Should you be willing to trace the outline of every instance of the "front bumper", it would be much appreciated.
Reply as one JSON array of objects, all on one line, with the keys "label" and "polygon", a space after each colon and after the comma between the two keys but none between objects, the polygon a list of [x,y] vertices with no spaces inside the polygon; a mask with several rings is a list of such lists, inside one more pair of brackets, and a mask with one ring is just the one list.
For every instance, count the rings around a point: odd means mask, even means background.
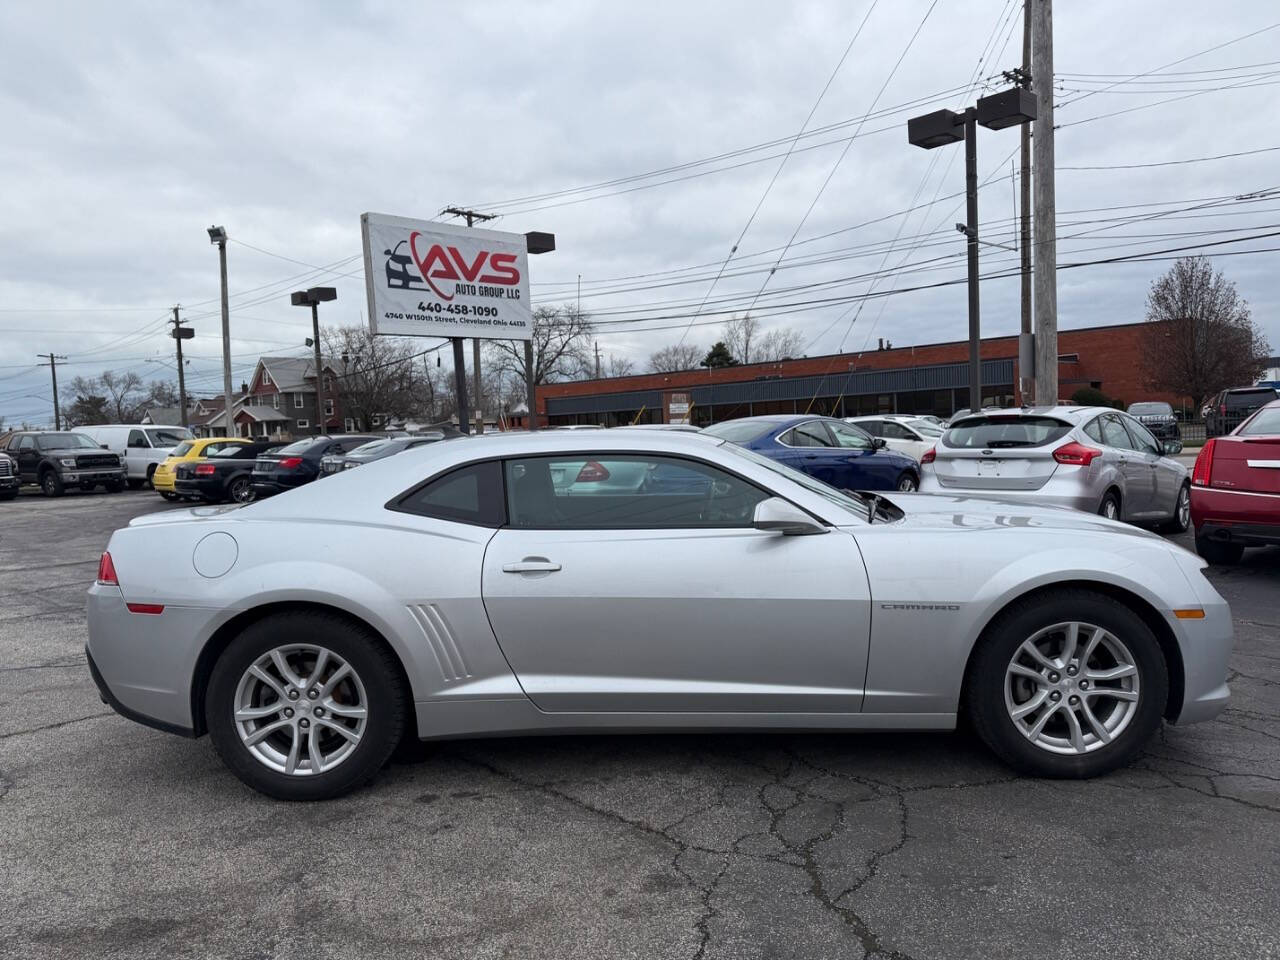
[{"label": "front bumper", "polygon": [[78,469],[67,467],[59,475],[63,483],[69,485],[77,484],[90,485],[105,483],[123,482],[124,476],[124,468],[94,468]]},{"label": "front bumper", "polygon": [[4,476],[0,478],[0,492],[16,491],[20,489],[20,480],[18,476]]}]

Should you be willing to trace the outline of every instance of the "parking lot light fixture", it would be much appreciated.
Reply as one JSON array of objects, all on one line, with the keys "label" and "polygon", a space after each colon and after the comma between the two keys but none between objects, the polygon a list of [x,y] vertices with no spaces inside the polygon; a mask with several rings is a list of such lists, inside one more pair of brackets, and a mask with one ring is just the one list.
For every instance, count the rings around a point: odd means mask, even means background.
[{"label": "parking lot light fixture", "polygon": [[312,287],[305,290],[293,292],[291,296],[291,305],[310,307],[313,326],[313,336],[307,343],[314,348],[314,360],[316,384],[317,412],[315,423],[315,431],[317,435],[324,433],[327,425],[324,402],[323,372],[318,324],[318,303],[336,300],[336,289],[331,287]]},{"label": "parking lot light fixture", "polygon": [[969,410],[982,409],[982,392],[980,358],[980,317],[978,263],[978,229],[976,129],[979,124],[992,129],[1002,129],[1034,120],[1036,114],[1035,97],[1030,91],[1015,87],[981,98],[976,105],[959,112],[944,109],[908,119],[908,139],[911,144],[926,149],[932,149],[961,141],[965,142],[966,166],[966,224],[962,227],[967,239],[969,346]]},{"label": "parking lot light fixture", "polygon": [[231,380],[231,368],[229,322],[229,309],[226,248],[228,237],[224,226],[212,226],[206,229],[211,243],[218,247],[219,256],[223,351],[224,396],[225,408],[224,412],[226,436],[234,436],[233,404]]}]

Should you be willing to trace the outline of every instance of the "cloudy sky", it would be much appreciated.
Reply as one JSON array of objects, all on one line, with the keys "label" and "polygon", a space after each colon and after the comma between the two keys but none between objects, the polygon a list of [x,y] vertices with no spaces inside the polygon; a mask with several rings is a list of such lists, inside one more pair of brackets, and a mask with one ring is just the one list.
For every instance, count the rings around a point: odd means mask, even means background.
[{"label": "cloudy sky", "polygon": [[[432,219],[448,204],[502,213],[495,229],[554,231],[559,250],[532,262],[535,303],[576,299],[597,318],[601,350],[643,363],[651,351],[682,338],[709,346],[727,312],[751,308],[765,325],[800,329],[810,355],[871,346],[883,335],[899,345],[963,338],[967,329],[963,285],[910,289],[963,278],[962,148],[922,151],[906,144],[905,119],[919,112],[965,105],[1020,61],[1021,0],[831,0],[827,2],[284,3],[144,4],[4,4],[0,14],[0,411],[9,422],[51,420],[48,371],[34,366],[37,352],[65,353],[64,377],[133,369],[150,380],[174,377],[164,319],[177,302],[198,332],[188,351],[191,390],[215,394],[221,387],[216,253],[204,228],[223,223],[228,231],[236,385],[261,353],[302,354],[310,317],[288,303],[288,291],[319,282],[337,286],[340,299],[322,309],[328,322],[362,323],[364,302],[358,216],[365,210]],[[1280,14],[1255,0],[1084,0],[1057,6],[1056,37],[1059,264],[1148,255],[1204,245],[1248,300],[1274,348],[1280,349],[1278,253],[1242,253],[1279,246],[1280,199],[1280,175],[1274,85],[1280,81]],[[1169,263],[1151,259],[1073,268],[1058,274],[1062,328],[1141,320],[1147,286]],[[1015,129],[979,136],[983,237],[994,244],[1013,242]],[[982,284],[984,333],[1016,332],[1018,279],[995,277]],[[983,273],[1007,272],[1017,255],[995,246],[983,248]],[[741,235],[738,253],[711,283]]]}]

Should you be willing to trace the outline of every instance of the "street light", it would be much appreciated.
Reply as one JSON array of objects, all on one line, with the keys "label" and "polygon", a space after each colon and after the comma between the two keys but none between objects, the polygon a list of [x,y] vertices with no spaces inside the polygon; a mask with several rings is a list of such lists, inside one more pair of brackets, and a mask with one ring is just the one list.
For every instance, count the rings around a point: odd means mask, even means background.
[{"label": "street light", "polygon": [[223,354],[225,421],[226,437],[234,436],[233,407],[231,379],[231,370],[227,268],[226,254],[227,234],[223,226],[211,226],[207,231],[211,244],[216,245],[219,252]]},{"label": "street light", "polygon": [[970,411],[981,410],[980,324],[978,261],[978,227],[976,129],[978,124],[996,130],[1032,121],[1036,116],[1036,99],[1029,90],[1016,87],[979,99],[976,105],[958,113],[945,109],[910,119],[908,123],[908,139],[911,144],[928,150],[964,140],[966,147],[966,195],[967,217],[963,230],[967,239],[968,283]]},{"label": "street light", "polygon": [[323,373],[318,325],[318,303],[336,300],[336,289],[331,287],[313,287],[303,291],[292,292],[291,303],[296,306],[310,306],[313,325],[313,337],[310,344],[314,347],[314,356],[316,383],[317,409],[316,434],[323,434],[326,423],[326,415],[324,405]]}]

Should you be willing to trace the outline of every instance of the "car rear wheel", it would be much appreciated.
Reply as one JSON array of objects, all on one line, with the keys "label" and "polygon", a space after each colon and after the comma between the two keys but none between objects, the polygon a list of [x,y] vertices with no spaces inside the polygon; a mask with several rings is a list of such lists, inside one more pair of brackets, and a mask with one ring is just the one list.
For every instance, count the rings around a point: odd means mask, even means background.
[{"label": "car rear wheel", "polygon": [[1132,761],[1159,725],[1168,694],[1168,670],[1158,641],[1139,615],[1118,600],[1086,590],[1064,590],[1032,597],[1013,605],[987,630],[974,654],[966,683],[965,702],[977,732],[993,752],[1012,767],[1032,775],[1059,778],[1086,778],[1106,773]]},{"label": "car rear wheel", "polygon": [[918,491],[918,480],[915,475],[909,472],[905,472],[898,478],[895,489],[899,492],[904,492],[908,493]]},{"label": "car rear wheel", "polygon": [[1163,525],[1166,532],[1175,533],[1185,532],[1190,526],[1190,485],[1185,483],[1180,488],[1175,503],[1173,513],[1169,520]]},{"label": "car rear wheel", "polygon": [[135,478],[129,478],[126,483],[130,489],[140,489],[143,485],[143,481]]},{"label": "car rear wheel", "polygon": [[64,485],[61,479],[53,469],[46,469],[40,478],[40,484],[43,492],[46,496],[53,497],[61,496],[64,491]]},{"label": "car rear wheel", "polygon": [[227,495],[230,500],[236,503],[249,503],[255,499],[255,494],[249,477],[239,477],[232,480],[227,489]]},{"label": "car rear wheel", "polygon": [[1119,494],[1114,490],[1108,490],[1101,502],[1098,512],[1100,515],[1108,519],[1117,520],[1121,520],[1121,503]]},{"label": "car rear wheel", "polygon": [[1195,541],[1196,551],[1207,562],[1214,565],[1232,565],[1237,563],[1242,559],[1244,550],[1243,546],[1227,542],[1215,541],[1197,536]]},{"label": "car rear wheel", "polygon": [[393,655],[365,628],[342,617],[321,612],[301,612],[272,615],[248,627],[220,656],[211,675],[205,709],[211,739],[224,762],[243,782],[261,792],[285,800],[319,800],[338,796],[364,784],[385,764],[402,736],[408,705]]}]

